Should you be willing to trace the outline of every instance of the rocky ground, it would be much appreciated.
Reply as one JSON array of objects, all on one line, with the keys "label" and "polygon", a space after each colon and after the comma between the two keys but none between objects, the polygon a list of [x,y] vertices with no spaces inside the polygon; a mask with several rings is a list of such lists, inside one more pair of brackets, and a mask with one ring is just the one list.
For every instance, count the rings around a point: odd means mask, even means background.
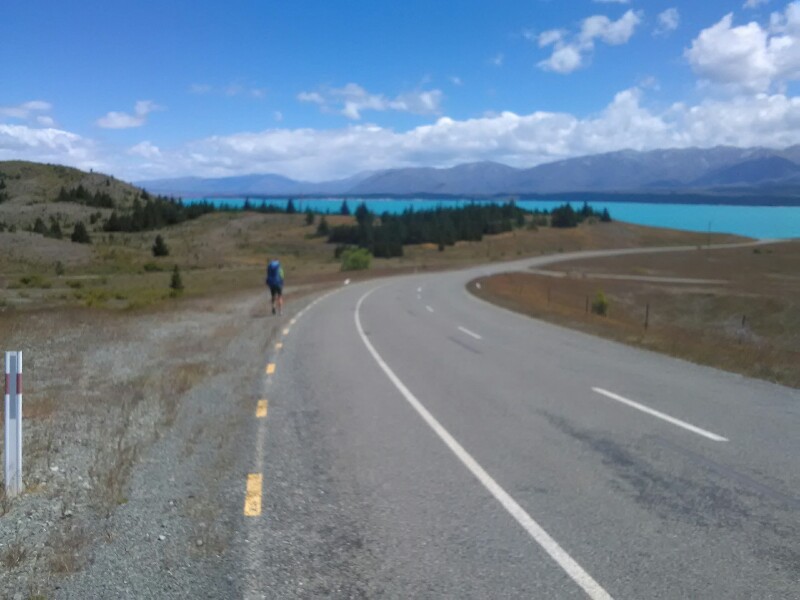
[{"label": "rocky ground", "polygon": [[[232,473],[240,452],[240,433],[252,417],[259,372],[263,370],[269,344],[280,325],[306,302],[300,299],[289,303],[283,318],[269,316],[263,293],[180,302],[174,307],[143,313],[80,310],[28,313],[5,312],[0,319],[0,338],[5,349],[20,349],[25,353],[24,444],[24,496],[11,500],[0,494],[0,598],[224,597],[226,550],[240,512],[221,509],[242,503],[241,477]],[[141,580],[143,572],[159,576]]]}]

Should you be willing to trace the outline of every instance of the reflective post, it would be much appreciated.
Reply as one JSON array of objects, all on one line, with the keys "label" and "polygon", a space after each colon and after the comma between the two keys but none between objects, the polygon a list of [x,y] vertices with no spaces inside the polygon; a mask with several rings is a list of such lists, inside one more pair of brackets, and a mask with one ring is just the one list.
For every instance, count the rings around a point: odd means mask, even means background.
[{"label": "reflective post", "polygon": [[13,497],[22,492],[22,352],[6,352],[5,368],[5,444],[4,449],[5,465],[4,476],[6,496]]}]

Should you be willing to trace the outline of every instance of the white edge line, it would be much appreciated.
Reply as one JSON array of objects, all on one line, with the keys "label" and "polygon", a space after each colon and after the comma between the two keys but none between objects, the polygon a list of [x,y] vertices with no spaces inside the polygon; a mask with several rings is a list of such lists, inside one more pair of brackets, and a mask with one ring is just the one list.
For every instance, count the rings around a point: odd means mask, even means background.
[{"label": "white edge line", "polygon": [[426,306],[426,310],[431,313],[435,312],[434,311],[434,310],[430,305]]},{"label": "white edge line", "polygon": [[359,299],[355,312],[355,324],[360,337],[373,358],[402,395],[445,444],[480,482],[529,534],[587,594],[592,600],[612,600],[611,596],[507,493],[448,432],[408,389],[385,362],[372,345],[365,334],[360,321],[360,309],[364,300],[378,288],[373,288]]},{"label": "white edge line", "polygon": [[597,393],[627,405],[668,422],[714,441],[723,442],[729,441],[729,439],[695,426],[643,405],[601,388],[593,387],[592,390]]},{"label": "white edge line", "polygon": [[478,340],[482,340],[482,336],[478,334],[473,332],[466,328],[462,326],[458,326],[458,330]]}]

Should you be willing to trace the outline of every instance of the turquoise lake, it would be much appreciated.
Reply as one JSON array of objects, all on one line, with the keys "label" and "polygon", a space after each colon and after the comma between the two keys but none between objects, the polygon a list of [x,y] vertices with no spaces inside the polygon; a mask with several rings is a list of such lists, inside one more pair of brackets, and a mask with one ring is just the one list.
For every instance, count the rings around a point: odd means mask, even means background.
[{"label": "turquoise lake", "polygon": [[[589,203],[596,210],[608,209],[613,219],[643,225],[702,232],[731,233],[759,239],[775,239],[800,238],[800,207],[743,206],[688,204],[665,204],[593,201]],[[430,209],[440,207],[456,207],[475,202],[503,202],[503,200],[443,199],[370,199],[364,199],[369,209],[378,214],[385,212],[398,213],[412,207],[416,210]],[[315,212],[328,213],[337,213],[342,203],[342,198],[294,199],[295,207],[300,211],[310,208]],[[552,209],[565,201],[517,200],[517,205],[528,210],[541,209]],[[245,198],[196,198],[183,200],[188,203],[206,200],[220,206],[240,207],[244,202]],[[281,208],[286,206],[289,198],[272,198],[265,201]],[[361,200],[351,198],[347,202],[352,212]],[[260,205],[261,199],[251,199],[252,205]],[[583,202],[572,202],[573,207],[579,207]]]}]

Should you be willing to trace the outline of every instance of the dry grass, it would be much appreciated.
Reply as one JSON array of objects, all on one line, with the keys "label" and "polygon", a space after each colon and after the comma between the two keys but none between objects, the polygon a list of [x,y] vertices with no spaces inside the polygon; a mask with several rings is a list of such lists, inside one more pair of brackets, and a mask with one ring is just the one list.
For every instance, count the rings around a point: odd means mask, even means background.
[{"label": "dry grass", "polygon": [[8,545],[8,546],[3,553],[0,562],[8,569],[14,569],[20,566],[25,561],[28,551],[20,540],[16,540]]},{"label": "dry grass", "polygon": [[[800,388],[800,241],[763,247],[713,251],[704,250],[673,254],[632,256],[568,262],[555,265],[550,270],[566,273],[567,277],[557,278],[521,273],[502,274],[485,280],[480,291],[470,286],[473,292],[514,310],[613,339],[724,369]],[[636,281],[603,278],[603,274],[726,280],[725,284]],[[603,318],[586,309],[601,289],[610,302],[609,315]],[[649,304],[648,328],[645,323]]]},{"label": "dry grass", "polygon": [[91,544],[91,537],[83,527],[76,525],[65,531],[60,532],[49,541],[53,547],[53,553],[50,559],[50,569],[52,573],[63,575],[79,572],[85,565],[87,560],[85,549]]}]

